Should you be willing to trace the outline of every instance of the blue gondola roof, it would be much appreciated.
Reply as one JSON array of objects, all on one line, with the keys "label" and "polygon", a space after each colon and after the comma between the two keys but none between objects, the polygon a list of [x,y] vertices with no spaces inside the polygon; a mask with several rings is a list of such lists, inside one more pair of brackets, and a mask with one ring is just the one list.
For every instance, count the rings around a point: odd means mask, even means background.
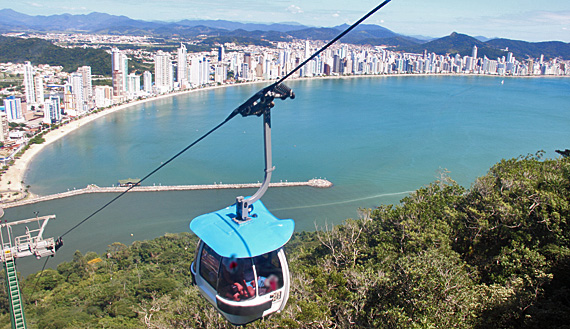
[{"label": "blue gondola roof", "polygon": [[279,219],[269,212],[260,200],[253,204],[253,209],[250,213],[251,220],[239,224],[232,219],[236,216],[236,204],[212,213],[204,214],[193,219],[190,224],[190,229],[203,241],[222,257],[234,257],[238,258],[253,257],[267,253],[277,249],[281,247],[288,242],[292,235],[294,230],[294,221],[291,219]]}]

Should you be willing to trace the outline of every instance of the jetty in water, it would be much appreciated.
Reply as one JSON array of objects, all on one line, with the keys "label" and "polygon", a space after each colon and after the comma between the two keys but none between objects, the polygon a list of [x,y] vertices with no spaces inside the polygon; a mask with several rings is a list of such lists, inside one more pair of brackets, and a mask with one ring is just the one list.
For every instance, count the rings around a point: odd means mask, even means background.
[{"label": "jetty in water", "polygon": [[[122,193],[130,187],[102,187],[92,184],[82,189],[76,189],[65,192],[44,196],[40,196],[3,204],[0,206],[3,208],[8,208],[26,205],[46,201],[86,194],[97,193]],[[234,189],[259,188],[262,183],[230,184],[220,184],[209,185],[184,185],[162,186],[163,185],[144,186],[136,185],[128,192],[150,192],[173,191],[205,190],[222,189]],[[282,182],[270,183],[270,187],[296,187],[305,186],[319,188],[328,188],[334,186],[331,182],[325,179],[312,179],[304,182]]]}]

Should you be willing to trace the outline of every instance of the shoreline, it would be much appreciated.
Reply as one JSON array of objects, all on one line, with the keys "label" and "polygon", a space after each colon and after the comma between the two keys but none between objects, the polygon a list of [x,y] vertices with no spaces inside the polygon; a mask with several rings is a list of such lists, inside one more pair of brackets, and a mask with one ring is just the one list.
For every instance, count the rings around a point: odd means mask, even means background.
[{"label": "shoreline", "polygon": [[[254,81],[219,85],[173,92],[117,105],[104,109],[97,113],[92,113],[70,122],[58,129],[50,131],[43,136],[45,142],[41,144],[31,144],[28,150],[19,158],[14,160],[14,164],[10,166],[0,180],[0,190],[13,191],[23,191],[27,189],[24,181],[29,165],[35,156],[42,151],[44,147],[62,138],[72,132],[78,130],[81,126],[112,113],[149,102],[202,91],[208,91],[236,86],[267,83],[275,80],[261,80]],[[412,73],[410,74],[384,74],[333,76],[301,77],[293,78],[292,81],[301,81],[323,79],[327,80],[332,79],[376,78],[409,77],[429,77],[450,76],[473,77],[514,78],[567,78],[570,76],[502,76],[496,75],[474,74],[436,73],[434,74]],[[30,197],[34,197],[30,192]]]}]

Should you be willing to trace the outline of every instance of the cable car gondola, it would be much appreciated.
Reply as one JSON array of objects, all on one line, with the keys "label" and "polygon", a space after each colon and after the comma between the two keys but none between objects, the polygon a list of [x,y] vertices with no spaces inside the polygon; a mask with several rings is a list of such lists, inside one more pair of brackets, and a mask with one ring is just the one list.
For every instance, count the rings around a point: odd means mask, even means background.
[{"label": "cable car gondola", "polygon": [[243,325],[284,309],[289,296],[290,278],[288,266],[283,247],[290,239],[294,230],[294,221],[290,219],[278,219],[270,213],[260,200],[269,186],[273,169],[271,161],[271,131],[270,112],[274,98],[294,98],[293,91],[281,83],[270,90],[262,90],[237,110],[244,116],[252,115],[263,116],[265,153],[265,178],[259,190],[250,198],[238,197],[235,204],[217,211],[199,216],[192,220],[190,228],[200,239],[195,259],[191,266],[193,280],[204,297],[232,324]]}]

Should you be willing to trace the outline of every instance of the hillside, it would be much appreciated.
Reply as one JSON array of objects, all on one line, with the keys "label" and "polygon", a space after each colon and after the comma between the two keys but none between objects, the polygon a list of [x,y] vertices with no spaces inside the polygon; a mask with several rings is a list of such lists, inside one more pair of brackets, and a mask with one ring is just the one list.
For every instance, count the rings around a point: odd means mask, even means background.
[{"label": "hillside", "polygon": [[[111,55],[102,49],[85,48],[65,48],[57,46],[43,39],[31,38],[17,38],[0,36],[0,62],[22,63],[26,61],[31,61],[32,65],[47,64],[54,66],[62,66],[65,72],[74,72],[79,67],[86,65],[91,66],[93,75],[100,75],[111,76],[112,71]],[[133,60],[129,62],[129,72],[136,71],[140,74],[146,70],[152,70],[152,65],[144,64]],[[197,47],[199,50],[210,49],[205,46],[201,47]]]},{"label": "hillside", "polygon": [[[290,300],[284,312],[245,326],[249,328],[452,328],[562,328],[570,324],[570,303],[567,298],[570,288],[570,192],[570,158],[541,161],[537,155],[505,160],[495,165],[468,190],[458,185],[443,173],[440,180],[418,190],[402,200],[400,205],[385,206],[362,212],[361,219],[349,220],[326,231],[296,233],[286,248],[293,279]],[[190,266],[198,238],[188,233],[169,234],[151,241],[136,242],[130,247],[115,242],[103,255],[76,253],[72,261],[60,264],[56,270],[46,270],[42,275],[32,274],[22,283],[25,299],[29,328],[232,328],[199,294],[195,286],[191,285]],[[0,317],[1,327],[9,328],[6,290],[0,290],[0,303],[4,312]]]},{"label": "hillside", "polygon": [[479,40],[470,36],[454,32],[448,36],[433,40],[429,42],[419,45],[414,45],[400,48],[409,52],[423,53],[425,49],[428,53],[445,54],[450,54],[452,55],[459,54],[463,56],[471,56],[473,47],[474,46],[478,46],[478,57],[486,56],[492,59],[506,55],[506,53],[495,47],[490,46]]},{"label": "hillside", "polygon": [[543,54],[547,58],[561,57],[566,59],[570,58],[570,43],[556,42],[543,42],[533,43],[522,41],[503,39],[495,39],[484,42],[470,36],[453,32],[451,35],[441,38],[419,45],[409,45],[398,48],[410,52],[421,53],[425,50],[439,54],[459,54],[463,56],[471,56],[473,46],[478,46],[478,57],[486,56],[492,59],[507,55],[506,49],[519,59],[538,58]]},{"label": "hillside", "polygon": [[532,43],[518,40],[502,39],[494,39],[486,42],[485,44],[491,46],[502,49],[508,48],[516,56],[520,58],[538,58],[543,54],[547,58],[561,57],[566,59],[570,59],[570,43],[565,43],[557,41],[543,42]]},{"label": "hillside", "polygon": [[69,72],[75,72],[79,66],[89,65],[92,69],[92,74],[97,75],[111,75],[111,55],[100,49],[84,48],[64,48],[56,46],[45,40],[33,38],[28,39],[7,37],[0,36],[0,62],[22,63],[29,60],[33,65],[46,64],[63,67],[64,71]]}]

